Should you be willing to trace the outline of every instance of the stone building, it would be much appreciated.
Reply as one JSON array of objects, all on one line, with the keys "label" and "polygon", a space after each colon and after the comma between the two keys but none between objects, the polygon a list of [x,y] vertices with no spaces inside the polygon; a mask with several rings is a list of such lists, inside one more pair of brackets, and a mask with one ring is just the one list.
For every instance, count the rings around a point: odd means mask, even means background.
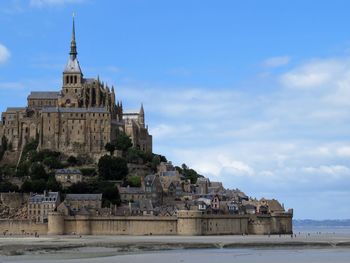
[{"label": "stone building", "polygon": [[71,211],[76,212],[82,209],[83,208],[89,211],[93,211],[98,210],[102,208],[102,194],[67,194],[65,199],[64,202],[65,204]]},{"label": "stone building", "polygon": [[143,104],[138,112],[124,112],[122,102],[116,100],[116,93],[113,86],[109,86],[98,78],[85,78],[81,69],[77,56],[74,19],[69,57],[62,75],[62,86],[60,91],[31,92],[28,98],[26,107],[10,108],[3,112],[0,124],[0,137],[5,136],[13,152],[17,152],[17,159],[25,144],[31,140],[37,139],[39,143],[38,148],[59,151],[70,155],[87,154],[96,159],[105,153],[104,145],[109,142],[114,142],[118,133],[123,132],[130,136],[134,146],[146,151],[152,151],[152,137],[148,132],[148,128],[145,124],[145,116]]},{"label": "stone building", "polygon": [[45,190],[43,194],[31,194],[28,201],[28,218],[36,221],[37,222],[47,222],[48,217],[48,213],[53,211],[56,209],[60,202],[60,197],[58,192],[47,192]]},{"label": "stone building", "polygon": [[57,182],[61,183],[62,187],[65,188],[66,188],[72,185],[73,184],[80,182],[82,182],[83,178],[83,176],[80,170],[76,169],[57,169],[55,172],[55,178]]}]

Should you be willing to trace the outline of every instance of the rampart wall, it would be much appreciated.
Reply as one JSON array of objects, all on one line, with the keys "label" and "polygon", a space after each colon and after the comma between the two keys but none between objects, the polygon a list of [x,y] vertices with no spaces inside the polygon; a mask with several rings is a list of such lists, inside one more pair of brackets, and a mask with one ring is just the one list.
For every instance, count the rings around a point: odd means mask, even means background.
[{"label": "rampart wall", "polygon": [[35,223],[34,221],[28,220],[17,220],[5,219],[1,219],[0,222],[0,234],[4,235],[8,235],[12,234],[14,235],[33,234],[46,235],[48,232],[48,224],[44,223]]},{"label": "rampart wall", "polygon": [[59,213],[55,212],[49,214],[48,225],[48,234],[60,235],[65,234],[94,235],[228,235],[251,234],[288,234],[292,233],[292,214],[267,215],[263,216],[239,215],[207,215],[197,211],[178,211],[177,217],[136,216],[123,216],[91,217],[87,215],[73,216],[65,216]]}]

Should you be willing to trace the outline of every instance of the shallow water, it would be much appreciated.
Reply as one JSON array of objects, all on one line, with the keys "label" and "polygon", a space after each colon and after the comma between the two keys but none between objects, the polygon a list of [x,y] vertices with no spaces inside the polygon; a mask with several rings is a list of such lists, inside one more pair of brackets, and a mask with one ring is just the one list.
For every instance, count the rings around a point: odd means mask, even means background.
[{"label": "shallow water", "polygon": [[[177,263],[192,263],[196,262],[207,263],[225,262],[246,263],[323,263],[327,262],[338,263],[348,263],[350,256],[350,249],[261,249],[199,249],[195,250],[179,250],[158,252],[122,255],[111,255],[112,252],[104,251],[96,251],[95,257],[87,251],[81,251],[77,254],[70,254],[73,252],[67,252],[67,254],[61,256],[52,254],[38,256],[32,255],[28,256],[4,258],[0,259],[0,262],[24,262],[28,263],[37,262],[60,263],[76,263],[80,262],[85,263],[89,262],[93,263],[97,262],[106,263],[118,262],[119,263],[152,263],[156,262]],[[86,254],[90,254],[89,258],[85,258]]]}]

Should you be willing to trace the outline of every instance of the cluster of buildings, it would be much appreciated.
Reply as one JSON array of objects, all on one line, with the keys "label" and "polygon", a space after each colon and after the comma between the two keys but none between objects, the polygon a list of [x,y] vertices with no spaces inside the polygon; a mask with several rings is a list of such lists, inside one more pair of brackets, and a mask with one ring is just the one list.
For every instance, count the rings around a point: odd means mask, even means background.
[{"label": "cluster of buildings", "polygon": [[[67,194],[61,202],[61,198],[58,192],[45,192],[42,194],[31,194],[28,204],[28,217],[39,222],[46,222],[49,212],[55,211],[59,211],[66,215],[86,214],[93,215],[145,216],[176,216],[178,211],[182,210],[199,211],[205,214],[220,215],[249,215],[257,214],[266,215],[274,213],[285,213],[284,207],[275,199],[270,200],[264,199],[259,200],[250,198],[238,189],[232,190],[224,188],[222,182],[214,182],[204,177],[199,177],[196,183],[193,184],[175,169],[171,162],[161,162],[157,169],[157,173],[145,176],[141,176],[141,185],[138,187],[122,186],[123,182],[114,182],[118,188],[122,205],[118,206],[102,207],[102,193],[98,194]],[[78,169],[58,169],[56,172],[56,179],[65,187],[84,180],[84,177]]]}]

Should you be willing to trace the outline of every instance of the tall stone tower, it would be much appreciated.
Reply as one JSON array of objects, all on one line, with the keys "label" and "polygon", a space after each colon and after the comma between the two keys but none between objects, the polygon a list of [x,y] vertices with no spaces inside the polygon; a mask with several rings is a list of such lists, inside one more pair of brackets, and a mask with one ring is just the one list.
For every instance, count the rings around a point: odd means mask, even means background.
[{"label": "tall stone tower", "polygon": [[77,97],[81,96],[83,84],[83,74],[80,67],[79,62],[77,58],[77,48],[75,34],[75,22],[73,16],[72,38],[71,38],[69,58],[63,73],[63,81],[62,92],[64,96],[68,95],[65,103],[68,107],[69,105],[73,106],[78,107],[78,102]]}]

